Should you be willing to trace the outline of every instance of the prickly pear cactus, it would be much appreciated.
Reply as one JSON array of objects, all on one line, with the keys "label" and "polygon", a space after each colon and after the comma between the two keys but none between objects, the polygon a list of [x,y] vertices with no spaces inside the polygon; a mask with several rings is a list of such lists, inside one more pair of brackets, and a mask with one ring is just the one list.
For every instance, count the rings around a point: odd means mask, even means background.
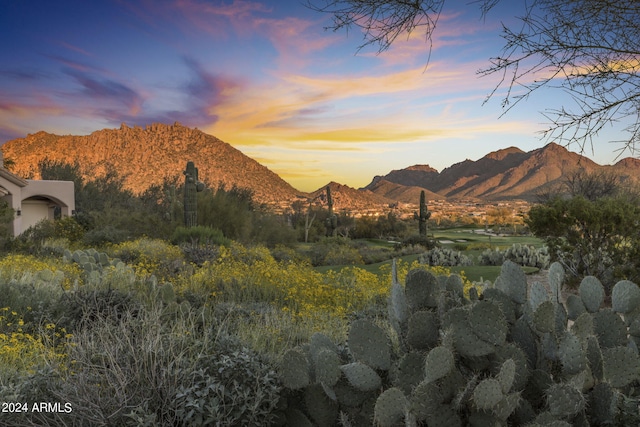
[{"label": "prickly pear cactus", "polygon": [[551,267],[550,292],[539,284],[528,287],[520,267],[507,260],[499,278],[477,298],[466,299],[454,280],[442,280],[421,269],[410,271],[403,286],[394,274],[389,301],[389,327],[361,318],[351,324],[343,351],[322,334],[314,334],[308,346],[288,352],[283,359],[283,382],[291,392],[288,416],[315,425],[387,426],[540,425],[640,425],[640,358],[636,341],[640,342],[640,294],[631,282],[618,283],[612,293],[612,308],[604,308],[604,292],[596,278],[585,278],[577,294],[565,302],[560,298],[563,273],[559,264]]}]

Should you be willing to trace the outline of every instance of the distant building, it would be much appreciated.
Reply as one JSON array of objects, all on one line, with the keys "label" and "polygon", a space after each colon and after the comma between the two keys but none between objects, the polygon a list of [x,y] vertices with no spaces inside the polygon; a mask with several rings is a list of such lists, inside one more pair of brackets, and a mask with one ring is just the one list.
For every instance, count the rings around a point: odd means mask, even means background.
[{"label": "distant building", "polygon": [[15,213],[14,219],[9,229],[13,236],[17,236],[43,219],[54,219],[55,208],[59,207],[61,216],[71,216],[75,209],[74,186],[73,181],[31,180],[25,180],[14,174],[2,166],[2,156],[0,152],[0,200],[5,200]]}]

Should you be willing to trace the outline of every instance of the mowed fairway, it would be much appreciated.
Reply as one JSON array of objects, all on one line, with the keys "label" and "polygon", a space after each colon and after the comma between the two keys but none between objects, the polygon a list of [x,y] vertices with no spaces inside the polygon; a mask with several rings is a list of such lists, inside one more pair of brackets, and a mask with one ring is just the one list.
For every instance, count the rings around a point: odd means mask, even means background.
[{"label": "mowed fairway", "polygon": [[[432,235],[440,244],[442,248],[449,248],[460,252],[471,259],[474,265],[461,267],[452,267],[451,271],[455,273],[463,272],[466,278],[472,281],[494,281],[500,273],[500,266],[490,266],[478,265],[478,257],[485,250],[489,248],[493,250],[497,249],[504,250],[515,244],[527,245],[539,248],[543,245],[543,240],[532,236],[494,235],[484,233],[483,229],[472,229],[467,227],[450,229],[434,230]],[[378,274],[388,271],[388,268],[381,268],[381,266],[392,263],[391,259],[386,261],[364,265],[359,265],[358,267],[370,272]],[[330,270],[339,271],[346,265],[316,266],[317,271],[324,272]],[[371,239],[367,244],[390,248],[393,244],[383,240]],[[398,257],[409,264],[418,259],[419,255],[414,254]],[[525,273],[530,274],[539,270],[531,267],[523,267]]]}]

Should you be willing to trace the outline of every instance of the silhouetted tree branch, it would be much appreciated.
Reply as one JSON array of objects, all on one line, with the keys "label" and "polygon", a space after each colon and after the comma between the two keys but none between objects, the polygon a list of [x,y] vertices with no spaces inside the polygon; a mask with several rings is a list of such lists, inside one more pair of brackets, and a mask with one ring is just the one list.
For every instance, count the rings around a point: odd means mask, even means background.
[{"label": "silhouetted tree branch", "polygon": [[[498,74],[503,77],[486,99],[496,96],[500,88],[507,88],[501,102],[505,113],[540,88],[547,87],[569,94],[574,104],[548,108],[542,113],[549,121],[549,127],[541,133],[547,138],[568,145],[577,144],[582,152],[591,145],[606,125],[622,124],[626,137],[617,142],[622,143],[621,153],[628,149],[634,155],[640,140],[640,4],[637,0],[524,0],[525,14],[519,17],[517,26],[503,26],[502,35],[505,43],[500,55],[490,59],[490,66],[477,72],[483,76]],[[429,52],[432,47],[431,41],[446,0],[306,0],[312,9],[333,15],[332,30],[348,29],[354,26],[363,30],[364,41],[360,48],[376,43],[381,51],[387,50],[400,35],[409,34],[418,29],[424,32]],[[478,6],[482,15],[490,12],[501,0],[476,0],[469,3]]]}]

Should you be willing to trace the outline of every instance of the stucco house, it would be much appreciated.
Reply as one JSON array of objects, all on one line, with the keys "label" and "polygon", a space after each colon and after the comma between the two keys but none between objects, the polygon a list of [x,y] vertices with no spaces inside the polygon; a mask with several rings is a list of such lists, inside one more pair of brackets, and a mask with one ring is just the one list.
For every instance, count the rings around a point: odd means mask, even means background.
[{"label": "stucco house", "polygon": [[9,229],[13,236],[17,236],[30,227],[44,219],[54,219],[55,208],[59,207],[62,216],[71,216],[75,209],[74,186],[73,181],[35,180],[25,180],[14,174],[2,166],[2,157],[0,152],[0,199],[7,201],[9,207],[15,211],[14,219]]}]

